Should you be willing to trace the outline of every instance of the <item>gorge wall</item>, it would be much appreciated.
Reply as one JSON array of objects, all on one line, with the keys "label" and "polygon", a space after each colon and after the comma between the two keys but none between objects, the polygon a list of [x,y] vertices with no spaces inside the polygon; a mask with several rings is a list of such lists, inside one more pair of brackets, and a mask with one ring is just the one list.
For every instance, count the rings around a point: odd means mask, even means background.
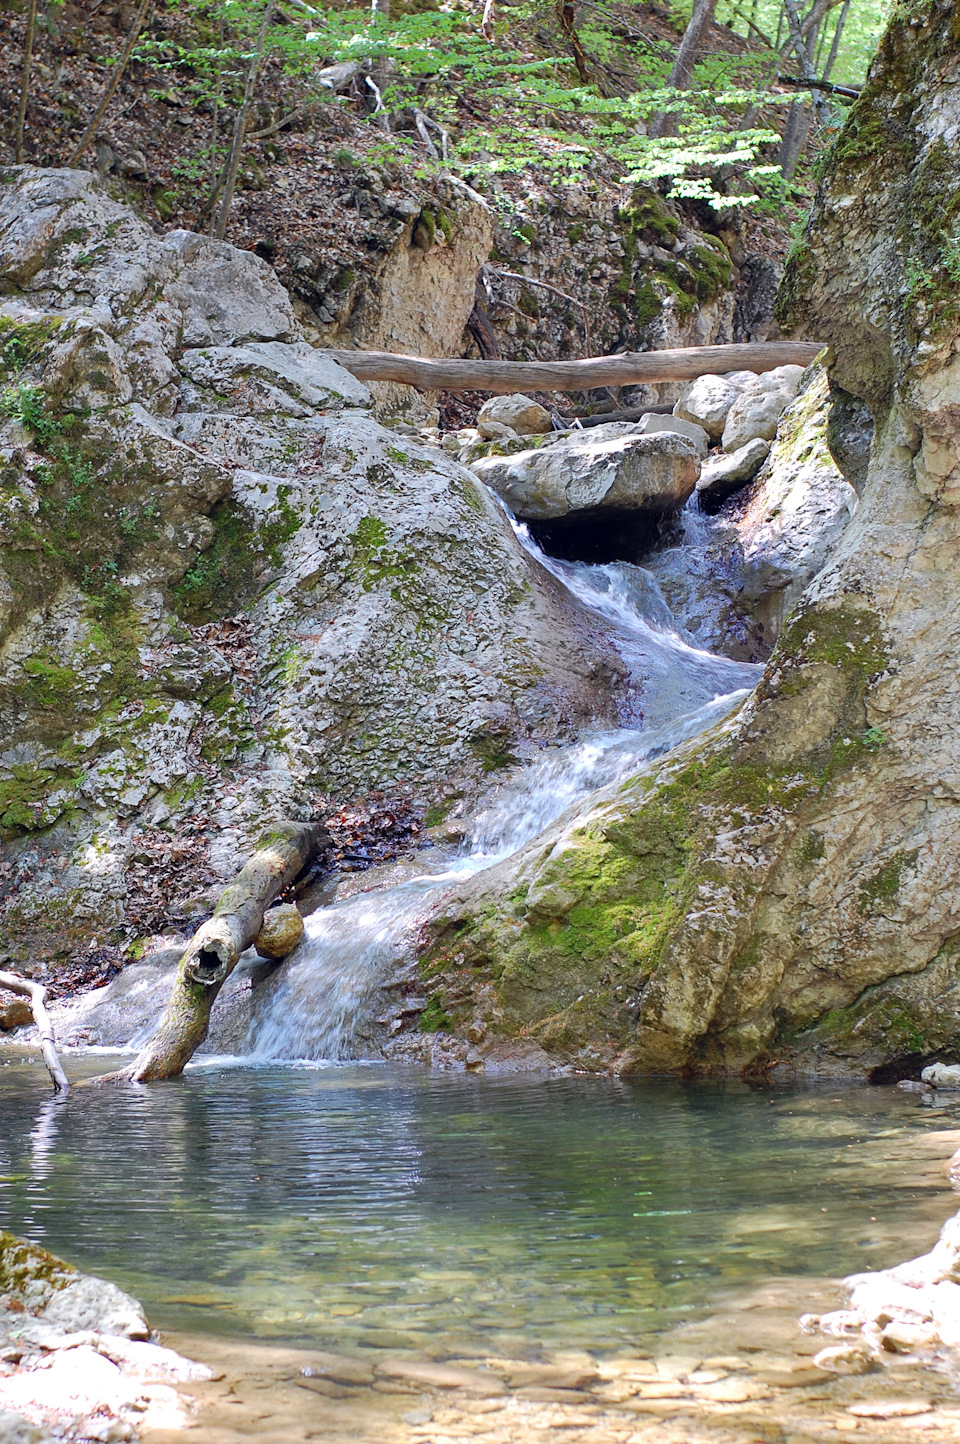
[{"label": "gorge wall", "polygon": [[533,1038],[558,1061],[627,1073],[719,1071],[887,1074],[960,1050],[958,944],[960,754],[954,722],[958,701],[958,418],[960,378],[954,353],[960,326],[952,271],[960,178],[955,141],[960,119],[953,80],[960,45],[952,6],[937,5],[893,18],[863,93],[833,149],[805,239],[795,247],[780,296],[780,327],[832,346],[831,381],[841,404],[857,397],[874,412],[875,436],[859,509],[785,625],[759,688],[735,718],[659,767],[600,798],[453,898],[424,941],[423,976],[457,1029]]}]

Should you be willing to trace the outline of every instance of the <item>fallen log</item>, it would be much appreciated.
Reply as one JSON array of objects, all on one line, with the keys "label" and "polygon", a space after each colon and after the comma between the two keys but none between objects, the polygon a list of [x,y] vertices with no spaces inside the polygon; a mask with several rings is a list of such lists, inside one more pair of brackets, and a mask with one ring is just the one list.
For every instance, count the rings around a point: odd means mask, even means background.
[{"label": "fallen log", "polygon": [[110,1081],[149,1082],[178,1076],[207,1036],[211,1011],[218,993],[234,969],[242,953],[254,943],[262,928],[265,909],[298,875],[319,850],[326,835],[320,823],[281,822],[220,895],[212,917],[197,930],[181,958],[168,1003],[156,1033],[130,1068],[109,1076]]},{"label": "fallen log", "polygon": [[819,343],[783,341],[711,346],[622,354],[571,361],[545,362],[428,358],[372,351],[328,350],[324,353],[360,380],[400,382],[424,391],[473,389],[505,394],[530,390],[551,391],[580,391],[598,388],[685,380],[737,370],[768,371],[784,365],[810,365],[824,349]]},{"label": "fallen log", "polygon": [[0,971],[0,987],[28,999],[40,1039],[42,1055],[56,1092],[66,1093],[70,1086],[59,1060],[52,1023],[46,1009],[47,989],[39,983],[5,971]]}]

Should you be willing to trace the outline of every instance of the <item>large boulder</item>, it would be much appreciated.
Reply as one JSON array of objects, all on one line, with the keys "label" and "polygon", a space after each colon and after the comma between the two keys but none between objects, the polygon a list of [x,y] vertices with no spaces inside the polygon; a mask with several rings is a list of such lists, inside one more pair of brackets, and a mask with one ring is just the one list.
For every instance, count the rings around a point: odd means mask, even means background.
[{"label": "large boulder", "polygon": [[757,376],[743,387],[730,408],[722,432],[722,445],[725,452],[735,452],[754,439],[772,441],[777,432],[780,416],[797,394],[804,369],[799,366],[783,366]]},{"label": "large boulder", "polygon": [[427,793],[455,775],[478,777],[515,757],[514,747],[571,737],[581,725],[613,720],[627,671],[597,618],[577,608],[518,543],[500,507],[472,474],[441,453],[377,424],[366,388],[307,344],[273,271],[253,254],[195,235],[157,236],[86,171],[5,170],[0,195],[0,385],[12,398],[0,423],[0,833],[6,844],[2,944],[26,957],[138,926],[131,896],[148,900],[154,927],[186,819],[203,819],[194,867],[229,875],[275,817],[311,817],[323,796],[345,797],[410,780]]},{"label": "large boulder", "polygon": [[662,514],[679,508],[694,490],[700,470],[696,443],[674,431],[642,436],[635,427],[615,423],[568,435],[563,441],[507,457],[488,457],[471,463],[474,473],[501,496],[516,516],[522,520],[545,521],[571,514],[626,513]]}]

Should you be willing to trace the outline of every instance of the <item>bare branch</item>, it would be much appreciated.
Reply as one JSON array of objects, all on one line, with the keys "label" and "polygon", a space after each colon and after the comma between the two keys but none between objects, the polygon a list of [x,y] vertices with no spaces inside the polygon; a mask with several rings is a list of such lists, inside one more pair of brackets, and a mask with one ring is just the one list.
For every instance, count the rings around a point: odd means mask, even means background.
[{"label": "bare branch", "polygon": [[23,137],[30,85],[32,58],[36,27],[37,0],[29,0],[26,34],[24,44],[22,81],[15,128],[15,160],[18,165],[23,162]]},{"label": "bare branch", "polygon": [[70,1086],[59,1060],[52,1023],[46,1009],[47,989],[39,983],[5,971],[0,971],[0,987],[29,999],[34,1020],[40,1038],[42,1055],[56,1092],[66,1093]]}]

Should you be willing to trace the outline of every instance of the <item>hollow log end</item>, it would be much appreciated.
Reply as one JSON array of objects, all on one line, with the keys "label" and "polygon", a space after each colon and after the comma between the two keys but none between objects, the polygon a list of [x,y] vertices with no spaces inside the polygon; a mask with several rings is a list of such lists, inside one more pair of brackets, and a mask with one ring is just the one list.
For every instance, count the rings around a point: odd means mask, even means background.
[{"label": "hollow log end", "polygon": [[189,951],[182,964],[183,975],[188,981],[198,983],[207,988],[222,984],[229,975],[236,961],[233,951],[226,942],[209,936],[198,939],[200,946],[194,951]]}]

